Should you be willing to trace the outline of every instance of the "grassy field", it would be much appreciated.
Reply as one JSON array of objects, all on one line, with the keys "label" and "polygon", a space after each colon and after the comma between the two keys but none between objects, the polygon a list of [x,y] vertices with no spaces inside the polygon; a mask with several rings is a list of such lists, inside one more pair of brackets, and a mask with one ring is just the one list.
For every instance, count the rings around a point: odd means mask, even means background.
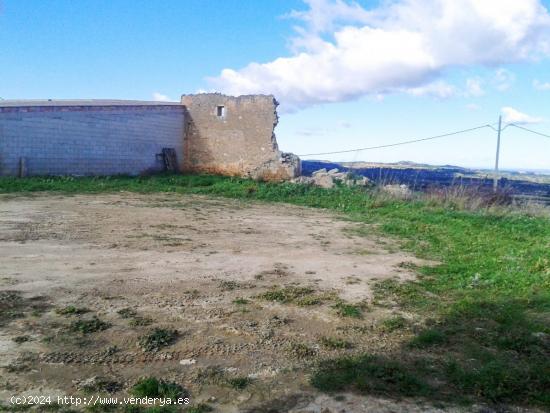
[{"label": "grassy field", "polygon": [[379,394],[393,397],[412,396],[438,401],[506,403],[550,408],[550,267],[550,220],[546,217],[495,209],[468,211],[431,201],[416,200],[408,201],[383,197],[371,190],[340,187],[328,190],[300,185],[261,183],[243,179],[208,176],[153,176],[140,178],[121,177],[99,178],[0,178],[0,193],[31,193],[37,191],[55,191],[65,194],[129,191],[142,193],[167,192],[202,194],[274,202],[285,202],[305,206],[329,209],[344,213],[352,220],[364,223],[365,236],[374,230],[399,241],[403,249],[411,251],[420,257],[439,262],[437,266],[418,267],[418,280],[402,284],[386,281],[375,285],[375,306],[396,300],[402,308],[414,313],[424,320],[422,327],[409,326],[405,320],[394,320],[388,323],[387,329],[414,328],[415,337],[395,354],[367,354],[353,358],[342,358],[324,361],[312,371],[311,383],[319,389],[330,393],[347,389],[366,394]]}]

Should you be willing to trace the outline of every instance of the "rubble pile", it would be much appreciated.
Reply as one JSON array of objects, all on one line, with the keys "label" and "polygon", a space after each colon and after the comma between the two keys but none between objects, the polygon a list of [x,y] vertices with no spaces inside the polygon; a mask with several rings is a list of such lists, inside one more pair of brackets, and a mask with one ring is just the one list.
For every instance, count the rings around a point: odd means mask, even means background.
[{"label": "rubble pile", "polygon": [[328,170],[325,168],[313,172],[312,177],[300,176],[290,181],[296,183],[313,185],[324,188],[333,188],[338,181],[348,186],[365,186],[370,184],[370,180],[368,178],[360,176],[355,176],[348,172],[341,172],[336,168],[326,171]]}]

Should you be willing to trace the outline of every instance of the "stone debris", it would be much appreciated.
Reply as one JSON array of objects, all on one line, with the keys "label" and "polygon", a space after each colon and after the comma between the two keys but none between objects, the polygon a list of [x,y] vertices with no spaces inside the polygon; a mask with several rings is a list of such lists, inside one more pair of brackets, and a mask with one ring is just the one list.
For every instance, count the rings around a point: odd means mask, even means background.
[{"label": "stone debris", "polygon": [[340,182],[347,186],[366,186],[370,184],[370,180],[364,176],[357,177],[348,172],[341,172],[336,168],[327,171],[326,167],[313,172],[311,177],[304,176],[300,176],[291,180],[293,183],[313,185],[323,188],[331,188],[335,186],[337,182]]},{"label": "stone debris", "polygon": [[411,197],[413,193],[407,185],[402,184],[400,185],[395,184],[393,185],[386,185],[382,187],[382,191],[393,196],[403,199],[407,199]]}]

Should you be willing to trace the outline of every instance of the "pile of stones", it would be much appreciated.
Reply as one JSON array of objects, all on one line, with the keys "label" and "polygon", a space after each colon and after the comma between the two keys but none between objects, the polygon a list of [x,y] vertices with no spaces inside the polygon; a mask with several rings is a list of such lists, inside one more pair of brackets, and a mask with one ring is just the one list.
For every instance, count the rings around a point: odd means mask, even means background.
[{"label": "pile of stones", "polygon": [[312,173],[312,177],[302,176],[295,178],[290,182],[313,185],[324,188],[333,188],[338,181],[348,186],[366,186],[370,184],[370,180],[368,178],[360,176],[355,176],[347,172],[341,172],[336,168],[327,171],[327,169],[323,168]]}]

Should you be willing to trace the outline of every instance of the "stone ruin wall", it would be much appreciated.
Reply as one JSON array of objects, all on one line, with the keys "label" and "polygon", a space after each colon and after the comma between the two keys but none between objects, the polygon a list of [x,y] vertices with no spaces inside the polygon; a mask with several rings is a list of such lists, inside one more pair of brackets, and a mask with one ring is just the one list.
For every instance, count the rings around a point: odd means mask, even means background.
[{"label": "stone ruin wall", "polygon": [[279,151],[274,133],[274,129],[278,122],[278,116],[276,110],[278,104],[274,97],[269,95],[254,95],[234,97],[211,93],[210,94],[182,95],[181,102],[186,108],[186,129],[184,143],[184,155],[183,166],[184,172],[205,173],[247,177],[270,181],[290,179],[300,175],[300,160],[294,155]]}]

